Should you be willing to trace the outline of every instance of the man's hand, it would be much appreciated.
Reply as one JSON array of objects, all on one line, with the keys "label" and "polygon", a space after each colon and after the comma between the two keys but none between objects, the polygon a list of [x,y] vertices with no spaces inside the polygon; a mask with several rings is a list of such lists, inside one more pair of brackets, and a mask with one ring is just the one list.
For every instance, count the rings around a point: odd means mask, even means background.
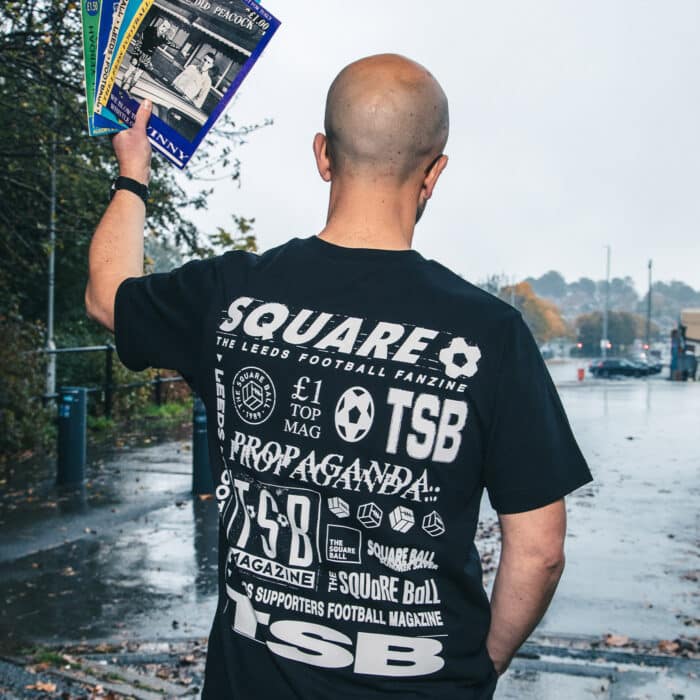
[{"label": "man's hand", "polygon": [[499,514],[502,537],[501,555],[491,598],[491,624],[486,644],[488,652],[499,675],[506,670],[514,654],[531,633],[544,614],[550,602],[564,568],[564,542],[566,527],[566,515],[565,502],[563,498],[551,504],[531,511],[514,514]]},{"label": "man's hand", "polygon": [[119,164],[120,175],[134,179],[143,184],[148,184],[150,177],[150,167],[152,150],[146,134],[146,127],[152,112],[152,102],[146,99],[139,107],[132,128],[117,133],[112,140],[113,147]]}]

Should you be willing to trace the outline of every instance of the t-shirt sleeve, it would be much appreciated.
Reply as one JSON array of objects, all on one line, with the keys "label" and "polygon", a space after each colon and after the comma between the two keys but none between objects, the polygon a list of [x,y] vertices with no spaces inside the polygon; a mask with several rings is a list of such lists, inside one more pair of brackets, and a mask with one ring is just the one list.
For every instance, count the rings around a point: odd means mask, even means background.
[{"label": "t-shirt sleeve", "polygon": [[497,512],[505,514],[523,512],[544,506],[557,500],[588,482],[593,478],[575,439],[556,389],[532,334],[519,313],[511,320],[505,339],[500,370],[496,385],[496,394],[485,457],[484,480],[492,506]]},{"label": "t-shirt sleeve", "polygon": [[204,321],[211,304],[219,301],[216,258],[190,262],[168,273],[158,273],[124,280],[118,288],[115,301],[115,342],[118,355],[125,366],[135,371],[151,367],[177,370],[191,383],[194,376],[204,329]]}]

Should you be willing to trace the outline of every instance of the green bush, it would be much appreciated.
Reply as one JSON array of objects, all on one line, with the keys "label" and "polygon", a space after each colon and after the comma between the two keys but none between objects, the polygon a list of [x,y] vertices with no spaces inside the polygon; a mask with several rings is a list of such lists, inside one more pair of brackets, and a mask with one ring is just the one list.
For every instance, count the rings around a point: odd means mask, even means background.
[{"label": "green bush", "polygon": [[0,315],[0,461],[5,461],[43,448],[52,443],[55,436],[54,405],[50,402],[44,407],[40,398],[45,391],[46,369],[46,355],[34,351],[43,343],[43,330],[39,325],[27,322],[15,313]]},{"label": "green bush", "polygon": [[[27,457],[40,450],[54,450],[56,442],[56,406],[53,400],[43,403],[41,398],[45,391],[47,355],[36,350],[43,347],[45,334],[41,324],[28,322],[15,312],[0,316],[0,463]],[[188,418],[192,409],[191,391],[185,382],[164,382],[161,386],[161,406],[155,405],[155,387],[149,384],[140,387],[116,388],[120,385],[152,381],[159,373],[152,369],[137,373],[127,369],[113,352],[113,386],[111,418],[106,418],[104,405],[105,351],[58,354],[56,360],[57,386],[79,386],[100,389],[88,395],[88,426],[94,437],[101,436],[106,439],[122,425],[148,417],[163,425]],[[62,348],[105,344],[105,338],[98,338],[77,326],[70,335],[57,334],[57,347]],[[162,371],[162,378],[177,376],[175,372]]]},{"label": "green bush", "polygon": [[114,421],[104,416],[97,416],[87,415],[87,427],[92,431],[99,433],[110,432],[115,426]]},{"label": "green bush", "polygon": [[152,418],[171,420],[185,419],[191,414],[192,408],[192,400],[179,403],[171,402],[159,405],[150,405],[145,410],[145,415]]}]

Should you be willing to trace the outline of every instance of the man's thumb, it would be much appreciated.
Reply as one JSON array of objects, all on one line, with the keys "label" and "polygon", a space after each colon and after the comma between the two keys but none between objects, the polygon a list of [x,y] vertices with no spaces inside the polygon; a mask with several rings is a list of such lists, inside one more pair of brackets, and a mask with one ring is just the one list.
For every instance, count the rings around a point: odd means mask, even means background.
[{"label": "man's thumb", "polygon": [[134,129],[145,131],[148,121],[150,118],[152,110],[152,102],[146,98],[140,105],[137,111],[133,127]]}]

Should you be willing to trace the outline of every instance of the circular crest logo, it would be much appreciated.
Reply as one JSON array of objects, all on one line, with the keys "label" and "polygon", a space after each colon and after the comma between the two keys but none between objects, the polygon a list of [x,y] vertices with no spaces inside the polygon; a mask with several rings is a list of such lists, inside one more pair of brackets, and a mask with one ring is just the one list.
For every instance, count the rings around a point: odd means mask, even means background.
[{"label": "circular crest logo", "polygon": [[337,402],[335,412],[335,424],[337,433],[344,441],[353,443],[359,441],[365,437],[371,428],[374,417],[374,403],[372,397],[368,391],[362,387],[356,386],[345,391]]},{"label": "circular crest logo", "polygon": [[239,370],[233,378],[232,387],[233,403],[238,416],[245,422],[252,425],[257,425],[266,421],[274,410],[276,398],[276,391],[271,378],[263,369],[250,366]]}]

